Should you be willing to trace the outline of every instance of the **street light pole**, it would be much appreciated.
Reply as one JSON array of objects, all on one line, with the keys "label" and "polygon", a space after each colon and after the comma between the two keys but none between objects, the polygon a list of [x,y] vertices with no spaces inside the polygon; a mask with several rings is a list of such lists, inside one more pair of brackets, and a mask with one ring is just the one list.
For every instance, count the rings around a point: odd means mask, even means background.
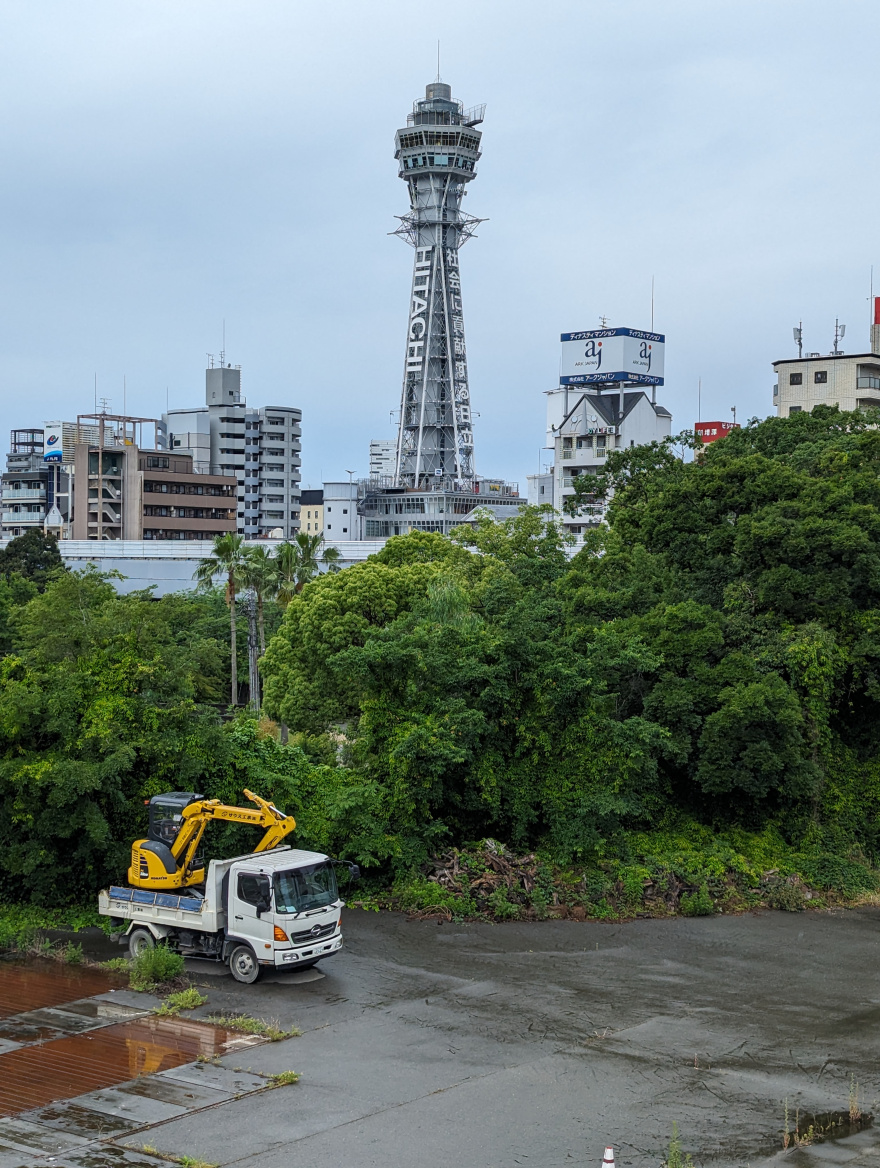
[{"label": "street light pole", "polygon": [[353,475],[355,472],[351,470],[346,470],[346,472],[349,476],[350,494],[349,500],[350,504],[349,515],[350,513],[349,525],[352,526],[353,522],[354,509],[353,506]]}]

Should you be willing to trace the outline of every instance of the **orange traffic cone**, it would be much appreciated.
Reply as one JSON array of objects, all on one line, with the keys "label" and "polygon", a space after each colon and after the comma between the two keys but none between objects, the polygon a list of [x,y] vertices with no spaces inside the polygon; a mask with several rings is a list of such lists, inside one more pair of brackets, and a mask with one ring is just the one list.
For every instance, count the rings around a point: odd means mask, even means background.
[{"label": "orange traffic cone", "polygon": [[615,1161],[614,1160],[614,1156],[613,1147],[607,1146],[604,1153],[603,1160],[603,1168],[614,1168]]}]

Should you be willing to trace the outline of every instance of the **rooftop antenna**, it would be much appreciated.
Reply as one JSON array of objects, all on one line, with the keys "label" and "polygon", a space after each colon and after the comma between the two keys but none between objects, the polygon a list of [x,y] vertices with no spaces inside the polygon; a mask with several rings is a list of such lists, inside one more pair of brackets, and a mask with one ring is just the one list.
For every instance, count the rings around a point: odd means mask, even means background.
[{"label": "rooftop antenna", "polygon": [[98,401],[97,396],[97,375],[95,371],[94,378],[94,412],[97,413],[97,405]]},{"label": "rooftop antenna", "polygon": [[123,384],[123,415],[127,414],[126,413],[127,405],[127,391],[126,376],[124,373]]},{"label": "rooftop antenna", "polygon": [[107,414],[108,408],[110,404],[110,400],[106,397],[101,397],[99,400],[101,408],[101,413]]},{"label": "rooftop antenna", "polygon": [[736,407],[734,406],[735,407],[731,407],[731,412],[733,416],[733,422],[734,428],[736,425]]},{"label": "rooftop antenna", "polygon": [[803,338],[802,321],[799,321],[799,325],[793,328],[793,337],[798,347],[798,353],[800,359],[803,355],[802,340]]},{"label": "rooftop antenna", "polygon": [[436,81],[439,82],[441,81],[440,67],[440,39],[438,39],[437,44],[437,72]]},{"label": "rooftop antenna", "polygon": [[698,422],[701,422],[701,376],[698,380]]},{"label": "rooftop antenna", "polygon": [[600,318],[600,327],[604,329],[608,327],[607,321],[607,317],[603,314]]},{"label": "rooftop antenna", "polygon": [[844,338],[846,326],[838,323],[838,319],[836,317],[835,322],[834,346],[833,351],[834,355],[839,355],[839,341]]},{"label": "rooftop antenna", "polygon": [[225,318],[223,318],[222,325],[222,346],[220,356],[220,362],[221,368],[225,366],[226,349],[225,338]]}]

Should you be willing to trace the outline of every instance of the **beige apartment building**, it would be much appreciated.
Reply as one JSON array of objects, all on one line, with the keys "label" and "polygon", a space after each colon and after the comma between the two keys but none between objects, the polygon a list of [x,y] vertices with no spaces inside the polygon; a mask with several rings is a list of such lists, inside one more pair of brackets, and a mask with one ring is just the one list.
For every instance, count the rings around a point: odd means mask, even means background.
[{"label": "beige apartment building", "polygon": [[101,416],[99,441],[76,443],[74,453],[72,538],[78,540],[212,540],[215,535],[237,530],[238,483],[235,476],[194,473],[192,454],[177,454],[161,449],[141,449],[133,439],[134,425],[152,420]]},{"label": "beige apartment building", "polygon": [[[823,354],[811,352],[801,357],[772,363],[777,377],[773,392],[774,403],[779,417],[787,417],[793,413],[812,410],[817,404],[837,405],[841,410],[852,411],[857,409],[880,408],[880,321],[870,329],[870,351],[856,354],[842,352]],[[875,320],[880,314],[880,296],[875,301]]]}]

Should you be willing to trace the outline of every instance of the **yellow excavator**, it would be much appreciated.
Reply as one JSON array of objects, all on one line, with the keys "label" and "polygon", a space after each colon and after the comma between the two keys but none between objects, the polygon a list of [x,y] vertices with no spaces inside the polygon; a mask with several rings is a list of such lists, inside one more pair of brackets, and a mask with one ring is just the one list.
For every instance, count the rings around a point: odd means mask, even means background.
[{"label": "yellow excavator", "polygon": [[149,800],[149,822],[148,837],[133,843],[131,865],[128,871],[128,883],[135,888],[162,891],[173,891],[201,884],[205,879],[205,870],[196,854],[207,824],[216,820],[256,825],[267,829],[254,851],[261,852],[276,847],[296,826],[294,818],[281,812],[273,804],[245,789],[245,797],[257,805],[257,809],[230,806],[191,792],[171,792],[155,796]]}]

